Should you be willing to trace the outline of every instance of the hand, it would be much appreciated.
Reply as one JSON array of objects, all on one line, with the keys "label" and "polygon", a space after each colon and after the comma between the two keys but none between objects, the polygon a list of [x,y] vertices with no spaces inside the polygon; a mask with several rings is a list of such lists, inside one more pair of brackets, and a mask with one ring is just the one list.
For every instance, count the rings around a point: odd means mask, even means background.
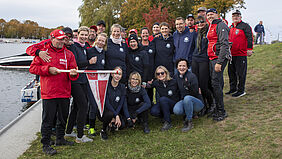
[{"label": "hand", "polygon": [[72,76],[76,76],[77,74],[77,70],[75,69],[70,69],[70,75]]},{"label": "hand", "polygon": [[253,53],[253,51],[251,50],[247,50],[247,56],[250,57]]},{"label": "hand", "polygon": [[135,123],[137,120],[137,118],[131,120],[133,121],[131,122]]},{"label": "hand", "polygon": [[119,115],[116,116],[115,125],[118,127],[122,126],[121,125],[121,121]]},{"label": "hand", "polygon": [[97,61],[97,56],[94,56],[96,57],[92,57],[89,61],[89,64],[95,64]]},{"label": "hand", "polygon": [[199,90],[199,94],[202,94],[201,91],[200,87]]},{"label": "hand", "polygon": [[147,82],[147,83],[151,85],[153,81],[153,79]]},{"label": "hand", "polygon": [[215,66],[214,70],[215,68],[215,72],[220,72],[221,70],[221,64],[216,63]]},{"label": "hand", "polygon": [[49,67],[49,73],[53,75],[57,75],[57,74],[62,72],[58,71],[60,70],[55,67]]},{"label": "hand", "polygon": [[40,51],[39,53],[39,57],[45,62],[52,62],[49,60],[53,57],[50,57],[48,52],[46,51]]}]

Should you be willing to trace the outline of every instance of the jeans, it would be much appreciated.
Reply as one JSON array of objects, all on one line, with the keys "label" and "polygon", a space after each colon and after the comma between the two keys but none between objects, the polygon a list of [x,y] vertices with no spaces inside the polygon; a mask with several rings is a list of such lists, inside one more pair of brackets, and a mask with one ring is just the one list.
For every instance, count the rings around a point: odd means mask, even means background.
[{"label": "jeans", "polygon": [[190,120],[192,119],[193,113],[194,112],[199,112],[204,106],[203,102],[200,100],[192,96],[188,95],[184,97],[184,99],[176,103],[173,109],[174,114],[179,115],[183,115],[185,114],[187,119]]},{"label": "jeans", "polygon": [[258,42],[258,38],[260,38],[260,40],[259,44],[262,45],[264,41],[263,38],[263,33],[261,33],[257,32],[255,44],[259,43]]}]

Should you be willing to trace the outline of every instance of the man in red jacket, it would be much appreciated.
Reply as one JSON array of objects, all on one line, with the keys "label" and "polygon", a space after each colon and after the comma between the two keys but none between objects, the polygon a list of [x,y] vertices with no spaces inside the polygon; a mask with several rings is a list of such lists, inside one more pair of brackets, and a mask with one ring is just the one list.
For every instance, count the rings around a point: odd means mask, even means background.
[{"label": "man in red jacket", "polygon": [[232,42],[231,52],[232,58],[232,62],[228,64],[228,71],[230,87],[230,90],[224,94],[232,94],[232,97],[240,97],[246,94],[245,91],[245,85],[247,69],[247,56],[251,56],[252,55],[253,43],[253,36],[251,27],[246,23],[241,20],[242,18],[241,13],[238,9],[236,11],[232,13],[232,19],[233,23],[230,27],[229,38],[229,42]]},{"label": "man in red jacket", "polygon": [[[57,117],[56,134],[56,140],[55,145],[73,145],[73,142],[70,142],[64,139],[66,125],[69,109],[70,100],[69,99],[71,96],[71,80],[75,80],[79,77],[76,70],[77,66],[73,53],[65,48],[65,38],[67,37],[63,31],[58,29],[51,32],[50,36],[51,36],[50,42],[45,44],[42,50],[47,52],[50,57],[49,62],[44,61],[38,56],[36,56],[30,66],[30,73],[40,75],[41,93],[42,100],[43,106],[42,116],[41,133],[42,137],[41,142],[43,145],[43,152],[48,155],[53,155],[58,152],[50,146],[51,131],[55,117]],[[70,73],[61,73],[58,69],[66,70],[70,70]]]},{"label": "man in red jacket", "polygon": [[223,93],[223,88],[224,84],[223,75],[224,69],[226,65],[230,54],[228,38],[229,30],[228,26],[220,19],[216,10],[216,9],[212,8],[207,10],[207,18],[209,22],[210,23],[209,28],[207,35],[208,43],[208,50],[207,50],[210,61],[210,67],[211,83],[213,90],[213,95],[215,99],[216,108],[213,117],[214,120],[219,121],[224,120],[227,116],[227,114],[224,108]]}]

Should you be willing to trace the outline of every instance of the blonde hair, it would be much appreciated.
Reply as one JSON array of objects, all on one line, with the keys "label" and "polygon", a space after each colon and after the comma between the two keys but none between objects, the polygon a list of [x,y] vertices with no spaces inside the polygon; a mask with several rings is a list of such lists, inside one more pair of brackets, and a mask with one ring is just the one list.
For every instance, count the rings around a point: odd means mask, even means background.
[{"label": "blonde hair", "polygon": [[122,30],[122,28],[120,24],[114,24],[111,26],[111,30],[112,32],[113,28],[119,28],[121,32]]},{"label": "blonde hair", "polygon": [[170,76],[170,74],[168,70],[167,71],[166,67],[162,66],[158,66],[155,71],[155,77],[157,80],[157,70],[161,69],[164,70],[165,74],[166,74],[165,81],[168,81],[172,79]]},{"label": "blonde hair", "polygon": [[107,40],[108,42],[107,38],[108,38],[106,33],[101,33],[99,34],[98,34],[96,38],[94,44],[93,42],[93,46],[95,46],[99,36],[104,37],[106,38],[105,45],[103,48],[104,51],[107,51]]},{"label": "blonde hair", "polygon": [[138,76],[137,77],[138,82],[138,86],[140,86],[142,82],[142,80],[141,75],[137,72],[135,71],[133,72],[129,75],[128,84],[129,82],[131,86],[131,80],[134,75]]},{"label": "blonde hair", "polygon": [[89,34],[89,28],[86,26],[82,26],[78,28],[78,34],[82,31],[87,31]]}]

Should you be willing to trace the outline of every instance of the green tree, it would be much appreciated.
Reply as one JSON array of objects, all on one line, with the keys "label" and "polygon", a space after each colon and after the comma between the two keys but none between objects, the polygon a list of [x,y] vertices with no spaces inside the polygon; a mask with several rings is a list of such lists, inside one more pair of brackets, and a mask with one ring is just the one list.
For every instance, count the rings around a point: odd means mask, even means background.
[{"label": "green tree", "polygon": [[217,9],[218,13],[222,16],[221,17],[225,18],[227,12],[233,9],[246,8],[245,5],[244,7],[245,1],[243,0],[206,0],[200,3],[201,4],[196,5],[193,7],[195,12],[199,7],[203,6],[207,8],[213,8]]},{"label": "green tree", "polygon": [[133,29],[133,28],[138,30],[145,26],[146,24],[143,18],[142,14],[145,13],[149,12],[151,1],[147,0],[126,0],[128,1],[122,4],[121,12],[119,20],[120,24],[124,27],[129,29]]},{"label": "green tree", "polygon": [[79,15],[81,18],[80,26],[81,25],[90,26],[97,23],[100,20],[104,20],[106,24],[106,30],[109,34],[110,26],[113,24],[117,22],[120,16],[121,11],[120,10],[123,2],[125,2],[125,0],[83,0],[83,4],[78,8],[79,14]]},{"label": "green tree", "polygon": [[14,19],[11,20],[5,24],[4,29],[4,36],[8,38],[17,38],[19,37],[19,33],[20,23],[18,20]]},{"label": "green tree", "polygon": [[4,27],[6,23],[7,22],[3,19],[0,19],[0,37],[3,37],[4,35]]}]

